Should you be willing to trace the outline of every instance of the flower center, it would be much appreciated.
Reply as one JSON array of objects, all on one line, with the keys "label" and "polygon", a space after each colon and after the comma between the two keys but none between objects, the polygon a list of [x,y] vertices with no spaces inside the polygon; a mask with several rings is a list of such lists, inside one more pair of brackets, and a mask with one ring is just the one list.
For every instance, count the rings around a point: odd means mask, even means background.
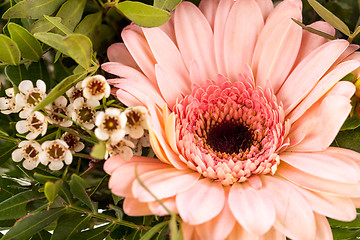
[{"label": "flower center", "polygon": [[126,114],[127,118],[127,124],[131,126],[135,126],[137,123],[138,125],[141,118],[141,113],[135,111],[131,111]]},{"label": "flower center", "polygon": [[43,123],[41,120],[39,120],[35,115],[31,118],[30,123],[30,130],[33,131],[40,131],[42,129]]},{"label": "flower center", "polygon": [[37,158],[39,152],[31,145],[27,145],[29,146],[26,146],[24,150],[26,157],[26,158],[30,158],[32,159]]},{"label": "flower center", "polygon": [[103,122],[103,125],[104,129],[105,129],[109,132],[111,132],[118,129],[120,125],[119,120],[120,119],[116,116],[107,116],[109,115],[105,116],[105,118]]},{"label": "flower center", "polygon": [[65,156],[65,151],[66,151],[65,147],[61,146],[60,145],[55,143],[48,148],[46,150],[50,159],[55,160],[62,160]]},{"label": "flower center", "polygon": [[42,102],[43,97],[43,94],[39,92],[34,90],[34,91],[29,94],[27,98],[27,103],[32,106],[33,106],[37,105],[41,100]]},{"label": "flower center", "polygon": [[230,185],[236,182],[243,182],[253,175],[275,173],[280,160],[278,155],[288,144],[285,137],[289,128],[288,124],[284,119],[284,112],[281,104],[278,104],[275,96],[270,89],[263,89],[256,87],[252,79],[240,75],[240,81],[232,83],[220,75],[218,81],[207,81],[207,86],[202,87],[194,86],[192,94],[184,97],[173,109],[176,118],[177,146],[182,160],[191,168],[200,173],[205,177],[220,181],[225,185]]},{"label": "flower center", "polygon": [[91,108],[87,106],[82,106],[82,107],[78,109],[78,113],[79,119],[81,122],[82,123],[89,123],[93,121],[95,113],[95,111]]},{"label": "flower center", "polygon": [[87,86],[89,89],[92,95],[95,95],[100,94],[105,92],[105,86],[104,82],[103,82],[99,80],[95,79],[91,81],[90,81]]},{"label": "flower center", "polygon": [[70,149],[74,149],[75,147],[78,143],[79,142],[76,136],[72,134],[68,133],[66,135],[65,133],[63,140],[68,144],[69,148]]},{"label": "flower center", "polygon": [[72,99],[74,100],[80,97],[83,97],[83,90],[81,89],[75,89],[72,94]]},{"label": "flower center", "polygon": [[65,110],[62,108],[54,108],[53,111],[54,112],[51,116],[52,119],[59,123],[63,122],[67,119],[65,119],[58,114],[67,115]]},{"label": "flower center", "polygon": [[241,151],[246,152],[252,144],[253,140],[253,135],[251,131],[245,126],[241,124],[231,121],[225,121],[210,128],[205,139],[206,144],[214,151],[222,153],[226,153],[231,155],[233,154],[237,154]]}]

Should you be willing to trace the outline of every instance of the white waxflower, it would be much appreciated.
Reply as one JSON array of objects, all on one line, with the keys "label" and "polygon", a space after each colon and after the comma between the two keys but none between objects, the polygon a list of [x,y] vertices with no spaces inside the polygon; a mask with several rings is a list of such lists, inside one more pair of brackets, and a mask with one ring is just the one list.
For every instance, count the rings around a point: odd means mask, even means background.
[{"label": "white waxflower", "polygon": [[0,107],[1,113],[6,114],[16,113],[20,111],[22,108],[21,106],[16,104],[15,97],[14,88],[9,88],[5,90],[7,97],[1,97],[0,100]]},{"label": "white waxflower", "polygon": [[46,141],[42,143],[41,147],[43,150],[39,155],[40,161],[42,164],[47,165],[49,164],[49,169],[54,171],[56,170],[60,170],[64,165],[63,161],[67,165],[71,164],[72,160],[72,154],[67,144],[62,140],[57,139],[57,140],[50,141]]},{"label": "white waxflower", "polygon": [[31,170],[37,167],[40,161],[39,158],[39,154],[41,153],[42,149],[39,143],[35,141],[21,141],[18,146],[19,148],[12,152],[12,157],[13,161],[18,162],[19,162],[24,159],[25,159],[22,164],[25,169],[30,170]]},{"label": "white waxflower", "polygon": [[130,160],[133,156],[133,148],[135,148],[135,146],[133,142],[124,138],[125,139],[123,139],[119,141],[114,141],[110,140],[106,142],[106,153],[105,158],[106,160],[109,156],[113,156],[118,155],[123,159],[126,160]]},{"label": "white waxflower", "polygon": [[15,100],[17,105],[24,108],[24,110],[20,112],[19,116],[21,117],[19,118],[26,118],[27,116],[37,104],[43,100],[46,95],[46,84],[41,80],[37,80],[35,88],[30,80],[24,80],[19,84],[18,88],[20,92],[15,96]]},{"label": "white waxflower", "polygon": [[141,156],[142,154],[142,149],[145,147],[149,147],[151,146],[149,136],[149,132],[146,130],[145,129],[143,136],[141,138],[137,139],[131,139],[131,140],[136,146],[133,152],[134,152],[134,155]]},{"label": "white waxflower", "polygon": [[47,106],[48,120],[49,122],[54,124],[54,123],[58,124],[63,127],[69,127],[71,126],[73,122],[62,117],[56,114],[62,114],[70,117],[68,109],[66,105],[67,105],[67,99],[63,96],[61,96],[55,100],[54,103]]},{"label": "white waxflower", "polygon": [[73,153],[82,151],[83,150],[85,146],[84,143],[80,142],[80,138],[79,137],[72,134],[68,132],[66,132],[61,136],[61,140],[62,140],[67,143],[68,146],[70,151]]},{"label": "white waxflower", "polygon": [[125,135],[126,133],[125,129],[126,121],[126,116],[124,112],[121,112],[121,110],[116,108],[107,108],[105,111],[97,112],[96,117],[95,124],[97,127],[94,132],[97,138],[104,141],[110,138],[111,140],[116,142],[121,140]]},{"label": "white waxflower", "polygon": [[72,104],[69,104],[68,109],[68,110],[71,114],[72,119],[77,122],[81,124],[86,128],[88,129],[92,129],[94,127],[95,117],[96,112],[95,112],[94,108],[100,105],[99,101],[95,100],[89,100],[85,101],[84,98],[81,97],[76,99],[75,100]]},{"label": "white waxflower", "polygon": [[78,98],[83,97],[83,92],[82,81],[79,82],[74,86],[70,88],[70,89],[66,91],[66,94],[69,99],[70,103],[72,103]]},{"label": "white waxflower", "polygon": [[83,91],[83,95],[86,99],[91,100],[101,100],[104,96],[105,98],[109,97],[110,93],[110,87],[106,80],[103,76],[99,75],[93,75],[95,76],[90,76],[85,78],[82,82]]},{"label": "white waxflower", "polygon": [[130,137],[136,139],[137,139],[143,136],[145,130],[149,129],[148,128],[146,117],[147,108],[140,106],[129,108],[124,111],[126,115],[127,119],[126,130]]},{"label": "white waxflower", "polygon": [[30,131],[31,132],[26,135],[26,139],[31,140],[36,138],[41,134],[42,136],[46,133],[47,129],[47,121],[45,116],[41,113],[37,111],[34,112],[29,114],[25,120],[18,121],[15,126],[17,131],[21,134],[23,134]]}]

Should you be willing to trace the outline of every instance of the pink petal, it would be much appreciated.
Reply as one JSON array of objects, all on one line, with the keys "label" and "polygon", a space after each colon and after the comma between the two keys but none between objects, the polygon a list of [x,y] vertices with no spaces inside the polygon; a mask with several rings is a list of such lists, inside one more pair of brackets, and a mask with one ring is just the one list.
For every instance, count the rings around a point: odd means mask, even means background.
[{"label": "pink petal", "polygon": [[327,148],[331,144],[347,117],[351,109],[351,106],[349,97],[338,95],[331,95],[324,98],[322,101],[315,104],[302,115],[291,127],[289,135],[290,140],[292,139],[296,139],[301,135],[305,136],[303,140],[295,146],[291,147],[291,151],[321,151]]},{"label": "pink petal", "polygon": [[183,238],[183,240],[197,240],[198,238],[198,237],[195,231],[195,226],[185,223],[187,222],[182,221],[181,225],[181,229]]},{"label": "pink petal", "polygon": [[224,56],[227,74],[227,76],[234,81],[238,81],[238,76],[243,70],[245,66],[251,63],[251,61],[257,38],[264,25],[262,13],[257,3],[253,0],[245,0],[241,1],[236,1],[231,9],[226,23],[224,35]]},{"label": "pink petal", "polygon": [[273,7],[273,2],[270,0],[256,0],[256,1],[258,4],[262,12],[263,17],[264,19],[264,23],[265,21],[269,15],[273,10],[274,6]]},{"label": "pink petal", "polygon": [[171,82],[174,86],[173,88],[179,88],[178,91],[186,95],[191,92],[190,88],[191,84],[189,78],[189,73],[185,66],[181,55],[177,47],[173,41],[162,31],[158,28],[143,28],[143,31],[150,47],[157,62],[166,72],[171,74],[167,80],[167,82]]},{"label": "pink petal", "polygon": [[112,157],[111,157],[105,161],[105,162],[103,166],[105,172],[110,175],[120,166],[125,163],[127,162],[121,158],[121,157],[117,155]]},{"label": "pink petal", "polygon": [[278,166],[277,173],[284,178],[304,188],[312,190],[321,192],[334,194],[338,196],[347,197],[360,197],[360,188],[359,184],[355,184],[343,183],[322,178],[318,177],[318,176],[306,173],[298,169],[291,166],[284,162],[283,162]]},{"label": "pink petal", "polygon": [[183,221],[188,223],[194,225],[200,224],[206,222],[215,217],[220,213],[224,206],[225,200],[225,195],[223,187],[221,183],[212,181],[207,178],[203,178],[205,179],[200,180],[188,190],[177,195],[176,198],[176,203],[179,214]]},{"label": "pink petal", "polygon": [[112,44],[107,50],[107,55],[110,62],[117,62],[134,68],[138,68],[137,64],[136,63],[126,47],[124,43],[114,43],[116,44]]},{"label": "pink petal", "polygon": [[196,226],[196,230],[198,234],[198,235],[203,237],[203,239],[211,240],[215,240],[224,239],[228,236],[233,229],[236,221],[230,210],[229,206],[226,202],[223,209],[218,216],[217,216],[211,220],[202,224]]},{"label": "pink petal", "polygon": [[[186,170],[180,171],[175,168],[168,168],[162,169],[154,170],[150,172],[145,172],[139,176],[139,177],[147,188],[159,199],[171,197],[177,194],[185,191],[192,187],[198,180],[200,176],[200,174],[191,170]],[[132,186],[133,196],[139,200],[139,201],[146,202],[154,201],[155,200],[140,184],[136,179]]]},{"label": "pink petal", "polygon": [[200,10],[193,4],[185,1],[178,6],[175,12],[174,23],[176,36],[179,49],[187,67],[189,69],[193,60],[198,62],[199,66],[209,79],[216,77],[217,69],[215,62],[213,36],[212,30],[207,20]]},{"label": "pink petal", "polygon": [[235,1],[231,0],[221,0],[219,4],[219,6],[216,13],[214,25],[214,41],[215,55],[216,61],[218,68],[218,73],[221,74],[226,75],[225,59],[224,52],[224,37],[225,27],[229,14],[230,11]]},{"label": "pink petal", "polygon": [[136,175],[135,170],[137,169],[139,176],[143,173],[148,172],[159,169],[170,168],[173,166],[163,163],[157,159],[154,159],[145,157],[141,157],[135,156],[128,162],[119,166],[115,171],[113,171],[112,175],[109,181],[109,187],[113,193],[119,196],[132,196],[132,184],[136,179]]},{"label": "pink petal", "polygon": [[[360,59],[360,52],[355,52],[353,53],[346,58],[345,57],[344,61],[355,60],[359,61]],[[360,68],[359,68],[355,70],[351,73],[354,74],[356,78],[359,78],[360,74]]]},{"label": "pink petal", "polygon": [[199,8],[202,12],[206,18],[210,25],[212,29],[214,28],[214,24],[216,12],[219,4],[220,2],[220,0],[202,0],[199,5]]},{"label": "pink petal", "polygon": [[[360,62],[353,60],[347,61],[340,64],[332,71],[325,75],[303,101],[287,116],[292,124],[294,122],[307,110],[327,92],[341,79],[354,70],[360,66]],[[348,85],[344,84],[344,88],[352,88]]]},{"label": "pink petal", "polygon": [[272,227],[269,231],[258,239],[256,240],[285,240],[287,239],[286,236],[279,231],[273,228]]},{"label": "pink petal", "polygon": [[292,239],[314,239],[315,233],[315,222],[313,213],[312,209],[308,203],[300,193],[283,179],[270,176],[266,175],[262,177],[263,181],[265,184],[265,188],[272,193],[270,196],[272,200],[276,210],[276,220],[274,225],[277,230],[281,232],[288,237]]},{"label": "pink petal", "polygon": [[326,217],[315,213],[316,229],[316,234],[315,239],[328,240],[333,240],[332,230],[331,229],[328,221]]},{"label": "pink petal", "polygon": [[267,20],[263,30],[260,35],[255,50],[252,65],[257,85],[263,87],[267,86],[267,81],[270,81],[272,87],[275,93],[277,92],[292,68],[296,58],[301,42],[302,29],[290,19],[293,18],[301,21],[301,9],[296,3],[296,1],[283,1],[278,5],[270,15]]},{"label": "pink petal", "polygon": [[318,193],[293,185],[308,201],[314,211],[322,215],[335,219],[342,221],[352,221],[356,216],[356,209],[353,201],[349,198],[335,196],[328,194],[318,192]]},{"label": "pink petal", "polygon": [[155,84],[155,65],[156,61],[146,40],[140,27],[133,24],[127,27],[123,30],[121,35],[126,46],[132,56],[137,64],[147,77]]},{"label": "pink petal", "polygon": [[172,113],[167,117],[165,124],[165,132],[167,140],[172,150],[177,154],[179,154],[177,147],[176,136],[175,119],[175,115],[176,114]]},{"label": "pink petal", "polygon": [[231,211],[239,223],[249,232],[257,236],[262,235],[268,231],[274,223],[276,214],[273,204],[268,200],[270,193],[263,189],[256,190],[251,187],[246,183],[236,183],[231,186],[228,200]]},{"label": "pink petal", "polygon": [[[330,40],[310,32],[306,30],[303,30],[302,40],[301,45],[297,58],[295,62],[295,66],[299,64],[304,58],[314,50],[320,46],[330,41]],[[317,21],[307,26],[326,33],[333,36],[335,35],[335,30],[331,25],[326,22],[322,21]]]},{"label": "pink petal", "polygon": [[181,99],[183,95],[188,95],[190,92],[190,84],[186,84],[186,82],[182,81],[182,80],[172,76],[172,72],[162,66],[158,64],[156,64],[155,68],[158,85],[162,95],[166,102],[168,106],[172,109],[178,99]]},{"label": "pink petal", "polygon": [[[326,72],[331,66],[347,47],[350,44],[345,40],[335,40],[324,44],[315,50],[310,53],[292,72],[283,85],[277,94],[278,100],[282,101],[284,105],[284,109],[286,114],[288,114],[308,93],[317,83],[318,81]],[[300,82],[303,84],[298,84]]]},{"label": "pink petal", "polygon": [[[152,202],[149,202],[148,205],[149,208],[154,215],[162,216],[169,215],[169,213],[165,210],[163,206],[161,205],[156,201]],[[173,196],[172,198],[162,199],[161,200],[162,203],[171,211],[176,213],[177,212],[175,199]]]},{"label": "pink petal", "polygon": [[123,209],[126,214],[132,216],[136,216],[153,215],[153,213],[149,208],[147,203],[140,202],[134,198],[126,197],[123,204]]},{"label": "pink petal", "polygon": [[340,154],[335,154],[326,150],[320,152],[284,152],[280,154],[281,160],[298,169],[307,173],[323,178],[340,182],[347,183],[357,183],[360,179],[360,168],[352,161],[347,159]]}]

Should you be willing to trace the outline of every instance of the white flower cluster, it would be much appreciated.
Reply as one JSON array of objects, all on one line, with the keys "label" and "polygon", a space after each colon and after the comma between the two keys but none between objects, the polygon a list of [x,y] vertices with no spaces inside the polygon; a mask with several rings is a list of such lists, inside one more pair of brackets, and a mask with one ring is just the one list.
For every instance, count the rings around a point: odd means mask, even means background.
[{"label": "white flower cluster", "polygon": [[105,78],[100,75],[94,75],[86,78],[67,91],[66,96],[61,96],[52,103],[47,106],[41,111],[33,111],[34,107],[46,97],[46,84],[41,80],[37,80],[35,88],[31,80],[24,80],[19,84],[18,89],[14,88],[5,89],[6,97],[0,97],[0,111],[4,114],[18,113],[21,120],[16,123],[15,127],[18,133],[22,134],[26,134],[26,140],[19,143],[18,148],[12,154],[12,158],[15,162],[19,162],[25,159],[22,163],[25,168],[29,170],[34,169],[40,163],[48,166],[50,170],[59,170],[64,167],[64,162],[68,165],[72,162],[73,154],[83,150],[85,146],[84,143],[80,142],[80,138],[68,132],[63,133],[60,139],[49,141],[45,141],[41,144],[35,139],[46,134],[48,125],[51,124],[67,128],[71,127],[74,121],[89,131],[96,126],[94,131],[96,136],[99,140],[106,141],[106,157],[120,154],[123,159],[130,159],[134,154],[141,154],[142,148],[150,146],[147,130],[147,125],[145,117],[146,111],[145,107],[139,107],[129,108],[124,111],[117,108],[110,107],[103,111],[96,111],[96,107],[100,106],[99,100],[110,97],[110,87]]}]

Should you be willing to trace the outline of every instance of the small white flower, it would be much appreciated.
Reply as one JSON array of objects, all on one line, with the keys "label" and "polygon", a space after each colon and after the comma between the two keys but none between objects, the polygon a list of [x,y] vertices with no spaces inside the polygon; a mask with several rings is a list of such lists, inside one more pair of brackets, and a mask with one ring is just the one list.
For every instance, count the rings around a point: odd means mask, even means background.
[{"label": "small white flower", "polygon": [[56,114],[62,114],[66,116],[69,116],[69,112],[67,106],[66,108],[67,103],[67,99],[63,96],[61,96],[55,100],[53,104],[52,104],[47,107],[48,113],[48,120],[50,123],[54,123],[58,124],[63,127],[69,127],[71,126],[73,122],[64,118]]},{"label": "small white flower", "polygon": [[60,170],[64,165],[63,160],[67,165],[71,164],[72,160],[72,154],[67,144],[62,140],[57,139],[57,140],[50,141],[46,141],[42,143],[41,147],[43,150],[39,155],[40,161],[42,164],[47,165],[49,164],[49,169],[54,171],[56,170]]},{"label": "small white flower", "polygon": [[136,139],[137,139],[143,136],[145,130],[149,129],[148,128],[146,117],[147,108],[140,106],[137,107],[129,108],[124,111],[125,115],[126,113],[127,119],[126,130],[130,137]]},{"label": "small white flower", "polygon": [[94,127],[95,117],[96,112],[95,112],[94,108],[100,105],[99,101],[95,100],[88,100],[85,102],[84,98],[81,97],[76,99],[75,100],[72,104],[69,104],[68,109],[68,110],[71,114],[72,119],[77,122],[81,124],[86,128],[88,129],[92,129]]},{"label": "small white flower", "polygon": [[135,146],[133,142],[126,139],[123,139],[119,141],[114,141],[110,140],[106,142],[106,154],[105,158],[106,160],[109,156],[113,156],[118,155],[123,159],[126,160],[126,161],[131,159],[133,156],[133,148],[135,148]]},{"label": "small white flower", "polygon": [[146,130],[145,129],[143,136],[141,138],[137,139],[131,139],[131,140],[136,146],[134,150],[134,155],[141,156],[142,154],[142,149],[145,147],[149,147],[151,146],[149,136],[149,132]]},{"label": "small white flower", "polygon": [[83,97],[83,92],[82,81],[79,82],[74,86],[68,90],[66,91],[66,95],[68,96],[70,103],[72,103],[78,98]]},{"label": "small white flower", "polygon": [[16,113],[20,111],[22,108],[21,106],[16,104],[15,97],[14,88],[9,88],[5,90],[7,97],[1,97],[0,100],[0,107],[1,113],[6,114]]},{"label": "small white flower", "polygon": [[68,132],[66,132],[61,136],[61,140],[62,140],[67,143],[68,146],[70,151],[73,153],[82,151],[83,150],[85,146],[84,143],[80,142],[80,138]]},{"label": "small white flower", "polygon": [[110,87],[106,80],[103,76],[99,75],[94,75],[96,76],[90,76],[85,78],[82,82],[83,91],[83,95],[86,99],[91,100],[101,100],[104,96],[105,98],[109,97],[110,93]]},{"label": "small white flower", "polygon": [[30,170],[31,170],[37,167],[40,161],[39,159],[39,155],[42,151],[41,147],[39,143],[34,141],[21,141],[18,146],[19,148],[12,152],[12,157],[13,161],[18,162],[19,162],[24,159],[25,159],[22,164],[25,169]]},{"label": "small white flower", "polygon": [[36,138],[41,134],[42,136],[46,133],[47,129],[47,121],[45,117],[41,112],[35,111],[27,116],[26,120],[22,120],[17,122],[15,127],[17,131],[21,134],[23,134],[30,131],[30,132],[31,133],[27,134],[26,139],[31,140]]},{"label": "small white flower", "polygon": [[41,80],[37,80],[35,88],[30,80],[24,80],[19,84],[18,88],[20,92],[20,93],[16,94],[15,99],[17,105],[24,108],[24,110],[20,112],[19,116],[21,117],[19,118],[26,118],[27,116],[36,105],[43,100],[46,95],[46,84]]},{"label": "small white flower", "polygon": [[97,113],[96,117],[95,124],[97,127],[94,132],[97,138],[104,141],[110,138],[112,141],[117,142],[121,140],[125,135],[126,133],[125,129],[126,121],[126,117],[125,113],[122,113],[120,109],[114,108],[107,108],[104,113],[103,111]]}]

